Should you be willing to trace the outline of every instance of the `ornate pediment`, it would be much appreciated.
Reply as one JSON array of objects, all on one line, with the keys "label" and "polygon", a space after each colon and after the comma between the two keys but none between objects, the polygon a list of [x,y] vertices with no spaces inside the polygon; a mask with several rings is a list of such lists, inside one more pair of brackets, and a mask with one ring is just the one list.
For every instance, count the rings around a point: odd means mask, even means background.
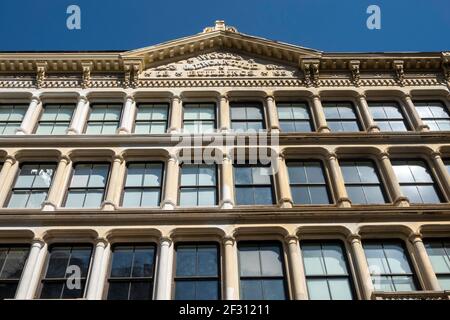
[{"label": "ornate pediment", "polygon": [[299,70],[295,67],[244,55],[239,53],[220,51],[213,51],[178,61],[149,68],[141,72],[138,78],[143,80],[152,79],[177,78],[299,78]]}]

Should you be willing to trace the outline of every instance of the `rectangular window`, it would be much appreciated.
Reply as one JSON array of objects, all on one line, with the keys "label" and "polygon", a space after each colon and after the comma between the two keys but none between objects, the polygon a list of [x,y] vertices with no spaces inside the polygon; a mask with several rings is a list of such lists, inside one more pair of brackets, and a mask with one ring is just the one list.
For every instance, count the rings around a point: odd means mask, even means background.
[{"label": "rectangular window", "polygon": [[414,291],[418,290],[414,273],[413,273],[408,256],[403,243],[397,241],[387,242],[369,241],[363,243],[364,250],[374,286],[375,291],[393,292],[402,291]]},{"label": "rectangular window", "polygon": [[426,163],[421,160],[396,160],[392,162],[393,168],[398,180],[404,195],[408,198],[411,203],[440,203],[442,198],[440,193],[436,186],[432,175]]},{"label": "rectangular window", "polygon": [[422,120],[425,124],[429,126],[430,130],[435,131],[450,131],[450,115],[448,110],[446,106],[442,102],[438,101],[434,101],[432,102],[414,102],[417,111]]},{"label": "rectangular window", "polygon": [[277,242],[273,243],[265,242],[258,243],[250,242],[238,242],[240,285],[240,298],[243,300],[284,300],[288,299],[285,281],[284,268],[284,259],[281,245]]},{"label": "rectangular window", "polygon": [[[42,286],[40,296],[41,299],[75,299],[84,297],[86,281],[90,265],[92,249],[92,245],[61,245],[50,246],[47,265],[44,278],[42,280]],[[80,275],[80,286],[71,286],[72,282],[69,278],[75,274]]]},{"label": "rectangular window", "polygon": [[450,239],[437,240],[432,239],[424,241],[425,247],[431,262],[434,271],[438,279],[439,284],[442,290],[450,290]]},{"label": "rectangular window", "polygon": [[25,163],[21,165],[21,166],[10,196],[7,206],[9,208],[41,208],[43,202],[46,200],[48,193],[56,167],[56,164],[46,163],[47,164]]},{"label": "rectangular window", "polygon": [[295,204],[331,204],[331,199],[325,176],[323,167],[321,161],[288,161],[287,165],[292,196]]},{"label": "rectangular window", "polygon": [[160,205],[163,174],[163,163],[152,163],[129,163],[127,167],[126,181],[125,183],[122,204],[123,207],[157,207]]},{"label": "rectangular window", "polygon": [[36,130],[36,134],[47,135],[64,135],[69,127],[75,108],[75,104],[48,104],[50,105],[45,105],[44,110],[41,116]]},{"label": "rectangular window", "polygon": [[134,133],[139,134],[162,134],[166,133],[167,129],[168,119],[168,104],[157,103],[153,104],[149,104],[138,104],[135,125]]},{"label": "rectangular window", "polygon": [[408,126],[403,113],[399,105],[395,102],[369,102],[368,105],[373,118],[376,123],[382,132],[403,132],[408,131]]},{"label": "rectangular window", "polygon": [[216,165],[196,164],[182,164],[181,169],[180,189],[179,202],[179,206],[213,206],[217,204]]},{"label": "rectangular window", "polygon": [[91,107],[91,111],[87,123],[86,134],[115,134],[119,126],[122,109],[122,105],[118,104],[93,104]]},{"label": "rectangular window", "polygon": [[353,300],[353,295],[351,277],[348,270],[348,263],[342,243],[338,242],[326,242],[306,241],[301,243],[301,248],[309,297],[312,300]]},{"label": "rectangular window", "polygon": [[73,173],[66,200],[65,206],[69,208],[99,208],[103,200],[109,172],[109,164],[103,163],[79,163],[74,165]]},{"label": "rectangular window", "polygon": [[235,164],[234,167],[235,195],[237,205],[270,205],[275,204],[275,197],[272,185],[272,174],[270,166],[254,165],[245,165]]},{"label": "rectangular window", "polygon": [[246,131],[252,130],[256,131],[265,129],[264,113],[262,105],[259,103],[230,103],[231,117],[231,127],[233,130]]},{"label": "rectangular window", "polygon": [[109,285],[107,300],[151,300],[153,295],[153,286],[154,281],[156,249],[153,244],[141,244],[137,245],[131,244],[119,244],[112,247],[112,261],[110,273],[108,281]]},{"label": "rectangular window", "polygon": [[185,103],[184,106],[183,123],[184,131],[188,133],[194,134],[205,133],[212,133],[216,128],[216,120],[215,104],[209,103],[193,104],[195,103]]},{"label": "rectangular window", "polygon": [[174,281],[175,283],[175,300],[216,300],[220,299],[220,274],[218,245],[214,244],[180,244],[176,246],[176,272]]},{"label": "rectangular window", "polygon": [[380,180],[379,174],[375,164],[371,161],[340,161],[340,164],[349,198],[355,204],[379,204],[386,203],[386,197],[383,185]]},{"label": "rectangular window", "polygon": [[2,245],[0,248],[0,300],[7,299],[14,299],[18,285],[29,253],[29,247],[27,246]]},{"label": "rectangular window", "polygon": [[348,102],[333,103],[327,102],[323,104],[324,112],[328,126],[332,132],[356,132],[361,131],[361,129],[357,115],[354,108],[353,103]]},{"label": "rectangular window", "polygon": [[279,119],[280,128],[282,132],[310,132],[314,131],[314,127],[311,120],[310,112],[309,107],[307,103],[277,103],[277,107]]},{"label": "rectangular window", "polygon": [[9,104],[7,105],[0,105],[0,135],[14,135],[16,130],[16,129],[20,128],[21,123],[29,105],[21,104],[13,105]]}]

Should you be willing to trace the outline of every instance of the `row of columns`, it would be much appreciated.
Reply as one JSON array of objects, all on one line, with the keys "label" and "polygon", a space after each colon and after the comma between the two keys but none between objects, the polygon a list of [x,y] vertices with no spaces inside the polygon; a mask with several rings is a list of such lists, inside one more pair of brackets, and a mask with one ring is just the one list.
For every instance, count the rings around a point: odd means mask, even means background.
[{"label": "row of columns", "polygon": [[[48,245],[43,239],[34,239],[31,244],[30,252],[19,284],[16,293],[15,299],[34,299],[40,282],[48,250]],[[98,238],[95,243],[85,294],[85,298],[89,300],[98,300],[102,299],[106,281],[109,262],[111,258],[111,244],[105,238]],[[155,287],[154,300],[171,300],[172,292],[174,253],[174,243],[170,237],[165,236],[160,238],[154,285]],[[308,293],[298,235],[287,235],[285,239],[288,272],[286,276],[291,288],[291,298],[295,300],[308,300]],[[226,236],[222,239],[223,275],[223,300],[239,300],[239,275],[237,241],[233,236]],[[374,288],[362,243],[361,236],[357,234],[351,234],[347,239],[356,277],[355,281],[360,290],[360,298],[367,300],[371,299]],[[414,233],[409,238],[409,242],[412,247],[412,254],[415,258],[418,273],[421,277],[424,290],[437,291],[441,290],[439,283],[434,271],[420,234]]]},{"label": "row of columns", "polygon": [[[31,99],[29,107],[23,119],[20,127],[17,131],[17,135],[32,134],[42,110],[42,104],[39,95],[34,95]],[[83,134],[89,111],[89,100],[85,95],[80,95],[77,104],[73,119],[67,132],[69,134]],[[137,111],[135,99],[133,95],[127,95],[124,100],[124,105],[118,134],[131,134],[133,131],[133,126]],[[323,109],[320,94],[312,94],[309,99],[316,126],[318,132],[330,132]],[[176,95],[171,98],[171,109],[168,133],[179,133],[183,127],[182,110],[182,101],[181,97]],[[405,94],[402,98],[402,102],[416,131],[428,131],[429,127],[423,122],[414,105],[411,95]],[[374,121],[371,115],[365,94],[358,94],[356,97],[363,123],[368,132],[379,132],[380,130]],[[220,132],[225,132],[229,131],[231,127],[229,99],[227,95],[221,95],[218,100],[219,102],[219,122],[218,127]],[[265,100],[267,115],[268,126],[269,130],[275,133],[280,131],[276,101],[272,94],[268,94]]]},{"label": "row of columns", "polygon": [[[72,171],[72,160],[66,155],[61,155],[47,198],[43,205],[43,211],[52,211],[58,209],[62,204]],[[120,202],[126,170],[126,161],[120,154],[113,157],[108,186],[102,206],[102,210],[115,210],[120,207]],[[178,201],[180,165],[178,157],[174,154],[170,154],[166,164],[164,191],[161,208],[165,210],[172,210],[176,208]],[[378,157],[380,171],[384,179],[387,191],[390,195],[392,202],[395,206],[404,207],[409,206],[409,200],[403,194],[390,160],[388,152],[381,152]],[[331,188],[337,206],[347,208],[352,206],[348,195],[337,155],[332,152],[327,155],[325,164],[329,171]],[[225,152],[220,169],[220,183],[218,187],[220,191],[219,207],[223,209],[232,209],[235,205],[233,170],[233,161]],[[282,208],[292,208],[293,202],[285,156],[281,152],[276,159],[277,163],[272,166],[277,169],[274,178],[274,187],[277,193],[278,205]],[[5,158],[0,175],[0,206],[4,205],[19,169],[19,164],[14,157],[9,155]],[[431,155],[433,166],[447,199],[450,199],[450,174],[439,152],[433,152]]]}]

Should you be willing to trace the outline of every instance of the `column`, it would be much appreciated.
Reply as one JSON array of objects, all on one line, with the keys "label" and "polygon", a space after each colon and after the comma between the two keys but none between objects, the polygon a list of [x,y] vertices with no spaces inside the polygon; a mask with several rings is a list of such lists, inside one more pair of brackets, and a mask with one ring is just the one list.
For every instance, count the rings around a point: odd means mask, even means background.
[{"label": "column", "polygon": [[177,133],[181,131],[182,125],[182,104],[181,100],[179,96],[173,96],[171,100],[170,124],[169,129],[169,133]]},{"label": "column", "polygon": [[103,265],[107,262],[104,258],[105,254],[105,250],[108,245],[108,241],[102,238],[98,238],[96,242],[95,247],[93,260],[88,282],[86,294],[86,299],[91,300],[101,300],[101,294],[99,297],[99,291],[101,292],[99,285],[100,279],[105,276],[102,272],[104,270]]},{"label": "column", "polygon": [[167,210],[172,210],[176,208],[178,200],[178,188],[179,164],[178,159],[176,155],[170,155],[170,156],[167,162],[167,166],[165,184],[164,200],[162,202],[162,209]]},{"label": "column", "polygon": [[277,109],[274,97],[270,95],[266,97],[267,113],[268,114],[269,126],[268,126],[271,132],[278,133],[280,128],[279,127],[279,122]]},{"label": "column", "polygon": [[82,134],[84,131],[85,124],[87,120],[87,118],[89,111],[89,101],[86,96],[82,95],[80,95],[78,99],[78,101],[76,109],[71,123],[68,129],[67,128],[67,133],[70,135]]},{"label": "column", "polygon": [[0,181],[1,185],[0,190],[0,207],[4,206],[5,202],[15,178],[18,167],[18,163],[14,156],[8,155],[5,160],[0,174]]},{"label": "column", "polygon": [[426,290],[440,291],[441,289],[438,280],[434,271],[432,265],[425,247],[420,234],[415,233],[409,236],[409,240],[412,244],[417,258],[416,260],[419,266],[419,269],[425,284]]},{"label": "column", "polygon": [[16,134],[19,135],[32,134],[37,121],[39,116],[41,112],[42,106],[39,96],[32,96],[31,101],[26,113],[25,114],[20,127],[16,130]]},{"label": "column", "polygon": [[433,152],[431,155],[436,172],[441,182],[446,194],[448,199],[450,199],[450,174],[443,161],[441,157],[441,153],[439,152]]},{"label": "column", "polygon": [[412,121],[414,126],[417,131],[429,131],[429,129],[428,125],[424,124],[420,116],[417,111],[413,102],[410,94],[405,94],[402,98],[406,108],[407,109]]},{"label": "column", "polygon": [[294,235],[290,235],[285,238],[286,243],[288,247],[288,258],[290,274],[292,279],[293,297],[296,300],[308,300],[307,287],[304,274],[304,269],[300,252],[298,237]]},{"label": "column", "polygon": [[121,169],[122,164],[124,164],[124,158],[120,155],[114,156],[110,177],[110,179],[105,200],[102,204],[102,210],[114,210],[119,207],[119,203],[120,195],[122,188],[122,181],[123,175],[120,174],[122,170]]},{"label": "column", "polygon": [[230,157],[227,153],[223,153],[223,158],[221,170],[221,195],[222,197],[220,205],[221,209],[232,209],[234,206],[234,195],[233,172],[233,168],[232,161]]},{"label": "column", "polygon": [[361,288],[362,294],[362,299],[370,300],[372,293],[374,289],[371,276],[365,255],[360,236],[355,234],[353,234],[348,237],[349,244],[350,242],[352,249],[352,254],[354,259],[354,263]]},{"label": "column", "polygon": [[332,183],[336,199],[336,202],[339,207],[351,207],[351,202],[348,196],[345,185],[343,176],[337,160],[336,154],[330,153],[328,156],[328,166],[330,171],[331,179],[331,183]]},{"label": "column", "polygon": [[155,300],[170,300],[171,298],[172,267],[172,258],[171,252],[172,240],[167,237],[162,237],[160,240],[160,246],[158,264],[158,272],[156,280],[156,291]]},{"label": "column", "polygon": [[230,111],[229,100],[226,94],[220,96],[219,105],[220,128],[219,128],[221,132],[227,132],[229,131],[231,126],[230,123]]},{"label": "column", "polygon": [[326,119],[320,97],[321,96],[317,94],[313,94],[311,97],[312,104],[312,108],[316,123],[317,131],[326,133],[330,132],[330,130],[327,124]]},{"label": "column", "polygon": [[43,205],[43,211],[53,211],[58,208],[61,204],[65,191],[66,187],[66,183],[69,177],[70,173],[71,165],[70,167],[71,162],[70,158],[66,155],[62,155],[59,160],[57,168],[49,192],[47,199]]},{"label": "column", "polygon": [[370,112],[370,111],[366,98],[365,94],[359,94],[357,97],[359,105],[359,108],[365,124],[366,128],[368,132],[380,132],[380,130],[376,123],[374,121]]},{"label": "column", "polygon": [[[29,282],[28,289],[25,295],[22,299],[35,299],[36,291],[40,282],[42,275],[42,271],[44,267],[46,259],[47,253],[47,249],[48,245],[42,240],[35,239],[32,244],[33,246],[35,242],[37,247],[41,246],[39,253],[33,268],[31,272],[31,276]],[[40,241],[40,244],[36,243]]]},{"label": "column", "polygon": [[237,252],[237,247],[236,242],[234,237],[230,236],[225,236],[223,240],[224,250],[224,289],[225,293],[224,300],[235,300],[239,299],[239,274]]},{"label": "column", "polygon": [[402,192],[396,175],[393,169],[388,153],[383,152],[378,155],[385,180],[391,196],[394,205],[401,207],[408,207],[409,203],[408,198],[404,196]]},{"label": "column", "polygon": [[119,130],[119,134],[130,134],[132,133],[136,112],[136,106],[134,98],[132,95],[127,95],[125,99],[124,108],[122,114],[121,124]]},{"label": "column", "polygon": [[31,246],[27,261],[24,267],[20,281],[16,292],[15,299],[23,300],[24,299],[32,299],[34,294],[34,289],[32,288],[37,286],[37,284],[33,283],[33,278],[36,274],[40,274],[41,269],[39,264],[40,260],[43,260],[42,256],[45,255],[45,243],[40,239],[34,239],[31,244]]},{"label": "column", "polygon": [[279,154],[277,158],[277,164],[275,177],[277,182],[279,197],[279,204],[281,208],[292,208],[293,202],[289,182],[288,172],[286,167],[285,158],[284,154]]}]

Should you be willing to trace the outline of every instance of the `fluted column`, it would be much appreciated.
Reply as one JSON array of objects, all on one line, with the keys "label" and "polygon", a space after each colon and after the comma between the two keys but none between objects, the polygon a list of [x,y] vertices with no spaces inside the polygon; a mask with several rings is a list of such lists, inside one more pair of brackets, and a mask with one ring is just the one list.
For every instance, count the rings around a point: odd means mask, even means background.
[{"label": "fluted column", "polygon": [[268,122],[269,120],[268,126],[270,131],[275,133],[279,132],[280,127],[279,124],[278,114],[276,105],[275,100],[273,96],[270,95],[266,97],[266,102],[268,117]]},{"label": "fluted column", "polygon": [[239,281],[238,258],[237,247],[236,242],[234,237],[230,236],[226,236],[223,240],[224,250],[224,264],[225,262],[224,271],[224,286],[225,300],[235,300],[239,299]]},{"label": "fluted column", "polygon": [[5,201],[8,195],[14,181],[19,165],[14,156],[8,155],[5,160],[0,174],[0,181],[1,185],[0,190],[0,207],[3,207],[5,205]]},{"label": "fluted column", "polygon": [[420,234],[415,233],[409,236],[409,240],[412,244],[414,248],[417,259],[416,259],[425,284],[426,290],[430,290],[437,291],[441,290],[438,280],[434,271],[432,265],[425,247]]},{"label": "fluted column", "polygon": [[121,122],[119,130],[119,134],[131,134],[133,130],[133,126],[136,114],[136,106],[134,98],[132,95],[127,95],[125,99],[124,108],[122,115]]},{"label": "fluted column", "polygon": [[69,157],[65,155],[62,155],[59,160],[58,166],[55,173],[52,183],[50,187],[49,192],[47,199],[43,204],[43,211],[53,211],[58,208],[61,204],[64,194],[66,187],[66,183],[69,177],[71,166],[70,168],[71,161]]},{"label": "fluted column", "polygon": [[421,118],[417,111],[413,102],[412,99],[411,95],[407,94],[405,94],[402,98],[406,108],[407,108],[414,126],[417,131],[429,131],[430,129],[428,125],[424,124],[424,123]]},{"label": "fluted column", "polygon": [[327,123],[322,104],[320,96],[321,95],[315,94],[311,96],[312,108],[316,124],[317,130],[318,132],[322,132],[327,133],[331,131],[328,126]]},{"label": "fluted column", "polygon": [[219,114],[220,120],[219,118],[220,124],[220,131],[223,132],[227,132],[229,131],[231,126],[230,121],[230,111],[229,100],[227,96],[225,95],[221,95],[219,101]]},{"label": "fluted column", "polygon": [[156,291],[155,300],[170,300],[171,298],[172,267],[173,259],[173,254],[171,254],[172,246],[172,240],[167,237],[162,237],[160,240],[160,246],[158,264],[158,272],[156,280]]},{"label": "fluted column", "polygon": [[279,154],[277,158],[277,170],[275,175],[278,188],[279,198],[279,203],[280,207],[285,208],[292,208],[293,202],[290,188],[289,181],[288,173],[286,164],[284,154]]},{"label": "fluted column", "polygon": [[351,245],[352,249],[352,255],[354,259],[354,263],[356,268],[357,274],[361,288],[362,298],[370,301],[374,288],[371,275],[369,269],[360,236],[355,234],[348,236],[348,240]]},{"label": "fluted column", "polygon": [[293,297],[296,300],[307,300],[308,298],[306,281],[305,280],[305,274],[300,251],[299,241],[297,236],[293,235],[290,235],[285,238],[286,243],[288,247],[288,258],[290,274],[292,279]]},{"label": "fluted column", "polygon": [[348,196],[343,177],[337,158],[336,154],[330,153],[328,156],[328,165],[330,172],[332,186],[333,184],[336,200],[336,202],[339,207],[351,207],[351,202]]},{"label": "fluted column", "polygon": [[101,300],[100,279],[105,277],[103,265],[107,263],[105,259],[105,251],[108,245],[108,241],[102,238],[98,238],[96,242],[95,247],[93,260],[88,282],[86,294],[86,299],[91,300]]},{"label": "fluted column", "polygon": [[222,197],[220,205],[221,209],[232,209],[234,206],[234,196],[233,173],[233,167],[231,159],[229,155],[225,153],[223,157],[222,165],[221,170],[221,195]]},{"label": "fluted column", "polygon": [[366,97],[364,94],[359,94],[357,97],[359,105],[359,108],[365,124],[366,128],[368,132],[380,132],[380,128],[378,126],[374,121],[370,112],[369,106],[367,102]]},{"label": "fluted column", "polygon": [[164,200],[162,201],[161,205],[164,210],[172,210],[176,208],[178,200],[179,163],[178,159],[176,155],[170,155],[170,156],[167,162],[167,166],[165,184]]},{"label": "fluted column", "polygon": [[178,96],[173,96],[171,99],[171,103],[170,122],[169,133],[177,133],[181,131],[182,125],[182,102],[180,97]]},{"label": "fluted column", "polygon": [[73,118],[69,127],[66,132],[70,135],[74,135],[81,134],[84,132],[84,129],[89,111],[89,101],[87,97],[83,95],[80,95],[78,99],[77,107],[76,107]]},{"label": "fluted column", "polygon": [[45,250],[46,245],[42,239],[34,239],[31,244],[30,251],[25,265],[22,274],[18,287],[16,291],[15,299],[23,300],[24,299],[32,299],[34,294],[34,289],[37,285],[33,283],[33,278],[36,273],[40,274],[41,267],[40,260],[43,260],[42,256],[45,255]]},{"label": "fluted column", "polygon": [[447,194],[447,199],[450,199],[450,174],[445,165],[441,157],[441,153],[439,152],[433,152],[431,155],[435,169],[440,180],[445,190],[446,196]]},{"label": "fluted column", "polygon": [[121,175],[121,168],[124,163],[124,158],[120,155],[114,156],[107,192],[105,200],[102,205],[102,210],[116,210],[119,206],[120,193],[121,193],[123,175]]},{"label": "fluted column", "polygon": [[37,122],[42,109],[42,104],[40,99],[39,96],[32,96],[31,101],[22,121],[21,126],[16,130],[16,134],[19,135],[32,134]]},{"label": "fluted column", "polygon": [[384,174],[386,184],[391,196],[394,205],[401,207],[409,207],[409,202],[408,198],[404,196],[401,189],[396,175],[393,169],[388,153],[383,152],[378,155],[381,165],[381,169]]}]

